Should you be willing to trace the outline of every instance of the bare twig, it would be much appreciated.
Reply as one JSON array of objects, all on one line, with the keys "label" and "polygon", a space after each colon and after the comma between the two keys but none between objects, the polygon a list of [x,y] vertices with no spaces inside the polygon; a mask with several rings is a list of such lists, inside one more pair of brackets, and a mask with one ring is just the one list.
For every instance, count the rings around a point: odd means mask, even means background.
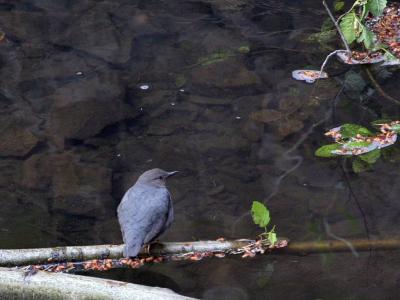
[{"label": "bare twig", "polygon": [[349,58],[351,55],[351,51],[349,46],[338,24],[328,6],[325,0],[322,1],[322,2],[328,14],[335,26],[338,32],[345,47],[347,52],[349,53]]},{"label": "bare twig", "polygon": [[366,68],[365,69],[366,73],[368,76],[371,82],[378,92],[386,99],[398,105],[400,105],[400,101],[387,94],[381,87],[379,84],[375,79],[368,67]]},{"label": "bare twig", "polygon": [[329,60],[332,56],[337,54],[338,53],[345,51],[346,50],[336,50],[332,52],[327,55],[322,65],[321,65],[319,77],[321,76],[322,72],[323,72],[325,67]]},{"label": "bare twig", "polygon": [[354,201],[362,217],[366,235],[368,240],[370,239],[370,236],[368,222],[367,217],[362,206],[361,205],[359,200],[357,196],[352,187],[350,178],[349,177],[348,173],[346,170],[346,160],[343,160],[343,162],[341,166],[341,168],[350,193],[350,195]]},{"label": "bare twig", "polygon": [[[298,254],[320,253],[333,252],[346,252],[350,251],[348,245],[342,241],[336,240],[327,240],[325,241],[295,242],[289,244],[289,246],[283,249],[282,248],[283,253]],[[365,239],[348,239],[347,241],[352,245],[353,249],[357,251],[384,250],[400,250],[400,239],[396,238],[379,240]]]},{"label": "bare twig", "polygon": [[[102,259],[106,258],[115,259],[123,257],[123,249],[124,245],[94,245],[92,246],[72,246],[48,248],[22,249],[8,249],[0,250],[0,266],[18,266],[31,264],[35,264],[70,261],[85,261],[95,259]],[[140,254],[146,254],[158,256],[194,252],[222,252],[247,246],[256,241],[243,239],[241,240],[236,240],[224,241],[226,240],[210,241],[182,242],[160,243],[152,244],[149,250],[143,248]]]},{"label": "bare twig", "polygon": [[[144,248],[141,253],[156,256],[175,255],[177,256],[186,254],[191,255],[195,255],[203,253],[225,254],[229,254],[270,253],[284,253],[297,254],[318,252],[341,251],[349,251],[349,246],[342,241],[336,240],[301,242],[291,242],[285,247],[286,239],[279,239],[277,244],[272,247],[263,241],[259,241],[244,239],[238,240],[227,240],[207,241],[158,243],[151,246],[148,253]],[[93,246],[73,246],[53,248],[19,249],[14,249],[0,250],[0,266],[8,266],[12,265],[17,266],[32,264],[72,261],[84,261],[96,259],[114,259],[122,257],[123,245],[97,245]],[[349,239],[346,241],[353,246],[355,251],[378,250],[389,250],[400,249],[400,239],[394,238],[393,239],[381,240],[358,239],[354,240]]]}]

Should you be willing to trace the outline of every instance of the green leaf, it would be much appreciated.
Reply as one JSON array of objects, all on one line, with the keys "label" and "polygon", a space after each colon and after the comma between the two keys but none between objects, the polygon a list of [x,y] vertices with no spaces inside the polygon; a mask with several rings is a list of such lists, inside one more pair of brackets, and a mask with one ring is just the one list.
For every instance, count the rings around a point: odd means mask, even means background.
[{"label": "green leaf", "polygon": [[374,43],[375,34],[366,27],[364,26],[362,26],[362,31],[360,36],[357,40],[358,44],[359,43],[363,42],[366,49],[370,49],[374,48],[375,44]]},{"label": "green leaf", "polygon": [[355,173],[360,173],[371,169],[371,165],[364,161],[358,158],[356,158],[352,163],[352,168]]},{"label": "green leaf", "polygon": [[353,142],[349,142],[343,145],[343,148],[349,149],[362,148],[369,146],[371,143],[372,142],[360,141],[355,141]]},{"label": "green leaf", "polygon": [[338,0],[334,2],[334,11],[337,12],[341,11],[344,7],[345,6],[345,2],[343,1],[338,1]]},{"label": "green leaf", "polygon": [[268,210],[264,204],[260,202],[256,201],[253,201],[251,211],[254,223],[262,228],[264,228],[269,224],[270,220],[270,215]]},{"label": "green leaf", "polygon": [[391,126],[391,130],[397,133],[400,133],[400,124],[395,124]]},{"label": "green leaf", "polygon": [[315,155],[319,157],[334,157],[338,155],[332,153],[332,151],[337,150],[341,148],[341,145],[339,144],[328,144],[330,145],[325,145],[316,150]]},{"label": "green leaf", "polygon": [[373,164],[380,158],[381,154],[381,150],[380,149],[376,149],[372,151],[362,155],[358,156],[358,158],[369,164]]},{"label": "green leaf", "polygon": [[385,61],[397,60],[398,58],[393,54],[388,51],[385,51],[384,58],[385,56]]},{"label": "green leaf", "polygon": [[268,231],[267,238],[271,246],[274,246],[277,241],[277,236],[275,232],[274,231],[270,231],[269,233]]},{"label": "green leaf", "polygon": [[382,15],[383,12],[387,4],[387,0],[368,0],[366,7],[375,17]]},{"label": "green leaf", "polygon": [[357,36],[358,23],[356,20],[356,15],[353,9],[352,11],[345,15],[341,20],[339,25],[348,44],[349,43],[350,44],[356,40]]},{"label": "green leaf", "polygon": [[363,136],[371,136],[372,134],[373,133],[366,128],[360,125],[347,123],[348,124],[343,124],[340,129],[340,132],[342,136],[342,138],[349,138],[354,137],[358,134],[362,135]]},{"label": "green leaf", "polygon": [[372,122],[371,121],[371,125],[379,127],[380,126],[382,125],[380,124],[386,124],[392,122],[392,120],[390,119],[379,119],[377,120],[376,120]]}]

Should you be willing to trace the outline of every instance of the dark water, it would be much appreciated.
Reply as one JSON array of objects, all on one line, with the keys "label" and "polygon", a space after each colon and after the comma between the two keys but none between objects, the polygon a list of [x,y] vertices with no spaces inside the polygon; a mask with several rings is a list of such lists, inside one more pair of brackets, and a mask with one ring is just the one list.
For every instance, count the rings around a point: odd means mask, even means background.
[{"label": "dark water", "polygon": [[[318,31],[326,16],[320,1],[254,1],[232,0],[204,1],[68,1],[32,0],[28,1],[1,1],[0,6],[0,28],[7,35],[0,45],[0,158],[0,248],[41,247],[59,245],[79,245],[121,242],[115,210],[124,192],[143,171],[155,167],[182,171],[181,175],[170,181],[169,186],[174,199],[176,222],[161,239],[167,241],[255,237],[259,231],[252,223],[248,213],[252,200],[264,201],[270,209],[278,234],[300,241],[339,238],[388,238],[397,234],[400,218],[398,159],[395,152],[389,159],[379,161],[371,171],[355,175],[347,162],[316,158],[313,153],[319,146],[329,141],[323,136],[325,130],[345,122],[366,124],[383,116],[397,117],[398,109],[376,92],[361,67],[349,68],[333,61],[327,69],[334,77],[312,86],[290,79],[291,70],[319,66],[328,52],[339,44],[321,45],[308,37]],[[267,256],[245,259],[232,257],[191,262],[173,262],[145,267],[139,270],[112,271],[98,276],[170,288],[185,295],[208,299],[397,299],[400,283],[398,252],[353,253],[302,256]],[[375,71],[379,83],[388,94],[399,97],[396,69],[383,72]],[[262,109],[275,109],[281,113],[274,121],[260,115]]]}]

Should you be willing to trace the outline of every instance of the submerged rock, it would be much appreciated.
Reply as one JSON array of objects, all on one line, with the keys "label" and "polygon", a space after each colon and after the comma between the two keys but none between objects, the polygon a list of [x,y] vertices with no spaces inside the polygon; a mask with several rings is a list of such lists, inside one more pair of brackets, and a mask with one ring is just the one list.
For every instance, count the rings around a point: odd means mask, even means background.
[{"label": "submerged rock", "polygon": [[40,139],[34,135],[29,129],[20,124],[16,122],[12,122],[2,126],[0,129],[0,137],[1,141],[0,146],[0,156],[11,156],[22,157],[26,155],[36,146]]},{"label": "submerged rock", "polygon": [[83,215],[92,217],[103,211],[112,203],[111,194],[112,170],[97,163],[82,162],[82,157],[72,152],[65,152],[58,154],[42,153],[33,155],[23,162],[21,169],[21,173],[20,186],[33,190],[42,190],[49,193],[49,198],[53,199],[51,207],[55,209],[71,215]]},{"label": "submerged rock", "polygon": [[208,86],[225,89],[226,88],[239,88],[258,85],[262,82],[255,72],[249,71],[243,63],[234,58],[229,58],[224,61],[206,66],[200,66],[193,69],[191,75],[193,84],[198,85],[204,86]]},{"label": "submerged rock", "polygon": [[50,167],[51,161],[50,163],[49,159],[46,154],[34,154],[24,161],[22,165],[21,172],[21,180],[20,184],[24,187],[30,189],[39,190],[43,190],[47,189],[50,184],[51,180],[50,175],[51,177]]},{"label": "submerged rock", "polygon": [[223,151],[233,150],[237,151],[241,149],[245,148],[249,146],[249,141],[241,136],[228,134],[220,135],[216,136],[215,134],[209,133],[202,133],[196,134],[191,136],[190,142],[198,151],[202,152],[206,152],[213,149],[218,150],[225,150]]},{"label": "submerged rock", "polygon": [[242,131],[245,137],[249,139],[250,141],[255,142],[259,141],[261,138],[263,134],[264,130],[264,126],[262,123],[251,121],[253,120],[248,120],[243,127]]},{"label": "submerged rock", "polygon": [[95,164],[87,164],[79,162],[79,158],[69,153],[65,153],[61,154],[57,154],[49,158],[52,161],[50,166],[52,174],[51,178],[54,197],[63,197],[84,194],[89,195],[90,193],[101,194],[108,194],[111,190],[111,170]]},{"label": "submerged rock", "polygon": [[65,152],[61,154],[50,154],[46,153],[38,154],[32,156],[24,162],[22,170],[23,185],[29,188],[51,186],[50,188],[56,197],[72,195],[77,195],[81,192],[90,193],[90,192],[101,193],[109,193],[111,190],[111,169],[92,163],[84,163],[80,161],[80,157],[69,152]]},{"label": "submerged rock", "polygon": [[101,132],[100,131],[107,126],[127,118],[134,118],[139,113],[132,108],[118,101],[112,102],[93,100],[78,102],[66,106],[56,107],[50,112],[49,121],[48,133],[55,138],[56,141],[61,143],[66,139],[77,139],[81,140],[91,137]]},{"label": "submerged rock", "polygon": [[150,125],[146,132],[147,135],[158,136],[167,136],[171,135],[175,132],[177,128],[169,126],[164,126],[161,124],[150,124]]},{"label": "submerged rock", "polygon": [[213,98],[196,95],[191,95],[189,99],[190,102],[198,104],[211,105],[229,105],[231,102],[231,100],[224,97],[218,98]]},{"label": "submerged rock", "polygon": [[85,10],[76,11],[76,17],[72,20],[71,25],[66,28],[63,34],[54,37],[57,44],[65,45],[106,61],[114,63],[124,63],[129,59],[133,35],[128,32],[124,32],[125,36],[121,36],[120,30],[109,14],[106,10],[102,11],[101,5]]},{"label": "submerged rock", "polygon": [[295,119],[295,118],[290,117],[288,118],[287,118],[283,121],[279,123],[278,128],[278,132],[281,137],[285,137],[293,133],[299,132],[299,131],[303,129],[304,125],[304,123],[300,120]]},{"label": "submerged rock", "polygon": [[265,123],[273,122],[279,120],[283,117],[283,114],[279,111],[271,109],[265,109],[251,113],[250,118],[255,121]]}]

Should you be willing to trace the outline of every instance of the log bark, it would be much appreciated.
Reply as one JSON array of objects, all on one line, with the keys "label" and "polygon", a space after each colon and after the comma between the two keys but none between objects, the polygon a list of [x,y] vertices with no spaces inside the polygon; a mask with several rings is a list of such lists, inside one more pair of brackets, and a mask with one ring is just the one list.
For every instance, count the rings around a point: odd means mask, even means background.
[{"label": "log bark", "polygon": [[64,299],[107,299],[130,300],[134,299],[147,300],[155,300],[194,299],[179,295],[168,289],[155,287],[150,287],[118,281],[77,275],[71,275],[60,273],[54,273],[39,271],[32,275],[26,275],[24,271],[20,270],[4,268],[0,268],[0,291],[1,299],[49,299],[53,300]]},{"label": "log bark", "polygon": [[[71,246],[48,248],[18,249],[4,249],[0,250],[0,266],[19,266],[33,264],[38,264],[54,262],[75,261],[85,261],[95,259],[103,259],[108,258],[115,259],[123,257],[123,249],[124,245],[95,245],[91,246]],[[236,249],[248,245],[252,240],[233,240],[231,241],[210,241],[157,243],[151,245],[149,254],[154,256],[178,254],[192,252],[224,252],[232,249]],[[146,254],[147,249],[142,249],[141,254]]]}]

